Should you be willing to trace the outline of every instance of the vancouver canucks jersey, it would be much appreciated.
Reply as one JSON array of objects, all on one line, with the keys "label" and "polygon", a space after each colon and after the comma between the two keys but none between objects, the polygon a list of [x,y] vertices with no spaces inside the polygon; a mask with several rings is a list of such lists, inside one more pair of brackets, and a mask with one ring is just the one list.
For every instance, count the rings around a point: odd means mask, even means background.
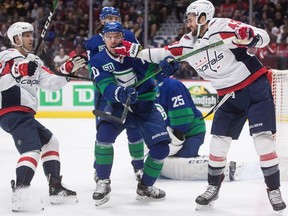
[{"label": "vancouver canucks jersey", "polygon": [[[87,53],[88,59],[88,64],[91,58],[102,50],[104,49],[105,45],[102,34],[97,34],[92,37],[87,41],[85,46],[86,46]],[[131,42],[135,43],[139,43],[133,34],[130,30],[124,30],[124,39]]]},{"label": "vancouver canucks jersey", "polygon": [[170,78],[166,78],[163,82],[158,85],[159,89],[159,93],[156,99],[156,106],[165,121],[166,125],[171,127],[171,128],[185,133],[185,137],[187,138],[206,131],[205,123],[203,119],[200,119],[203,115],[196,107],[187,88],[179,81],[175,79]]},{"label": "vancouver canucks jersey", "polygon": [[[128,57],[115,57],[110,54],[106,48],[93,57],[90,62],[92,74],[92,78],[95,84],[108,102],[116,102],[114,94],[115,90],[117,86],[121,86],[125,87],[130,86],[134,86],[137,82],[145,77],[145,74],[150,72],[154,69],[155,65],[150,64],[141,60]],[[154,81],[153,79],[149,79],[137,88],[138,96],[138,100],[155,100],[156,94]]]}]

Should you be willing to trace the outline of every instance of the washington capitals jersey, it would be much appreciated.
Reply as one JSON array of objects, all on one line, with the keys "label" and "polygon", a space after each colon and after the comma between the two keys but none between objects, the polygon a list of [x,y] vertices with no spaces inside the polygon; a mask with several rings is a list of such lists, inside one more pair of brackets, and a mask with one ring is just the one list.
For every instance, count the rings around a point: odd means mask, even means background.
[{"label": "washington capitals jersey", "polygon": [[199,118],[203,117],[202,113],[197,109],[195,105],[187,88],[179,81],[175,79],[170,78],[166,78],[162,83],[158,84],[159,89],[159,93],[156,99],[156,107],[160,112],[167,126],[182,132],[185,133],[185,137],[189,137],[206,131],[205,123],[203,119],[202,120]]},{"label": "washington capitals jersey", "polygon": [[[261,48],[266,46],[270,41],[268,33],[264,30],[227,18],[213,18],[209,23],[208,29],[200,40],[192,35],[191,32],[183,36],[178,42],[164,48],[152,49],[145,49],[138,53],[139,58],[156,63],[158,63],[168,55],[178,56],[182,56],[183,60],[188,62],[197,72],[203,79],[211,81],[211,85],[215,88],[220,96],[235,91],[239,90],[245,87],[267,72],[267,70],[257,58],[247,53],[247,48],[240,48],[231,42],[235,35],[235,29],[241,26],[248,26],[253,29],[254,33],[259,35],[260,39],[255,46]],[[230,41],[226,40],[224,45],[215,46],[193,55],[192,56],[183,58],[187,54],[204,47],[229,38],[231,39]]]},{"label": "washington capitals jersey", "polygon": [[[28,54],[27,56],[23,56],[17,49],[12,48],[4,51],[0,52],[0,115],[2,115],[9,112],[16,111],[32,112],[36,113],[38,105],[38,97],[37,92],[40,87],[47,90],[55,91],[59,89],[64,86],[68,82],[66,78],[54,75],[48,68],[44,66],[43,61],[39,57],[32,54]],[[16,81],[14,77],[11,75],[10,71],[14,69],[13,67],[22,61],[27,62],[27,60],[32,60],[37,62],[38,66],[33,76],[25,76],[20,79]]]},{"label": "washington capitals jersey", "polygon": [[[92,37],[87,41],[85,46],[87,51],[88,61],[95,55],[104,49],[105,45],[104,41],[103,36],[102,34],[98,34]],[[131,42],[135,43],[139,43],[133,34],[130,30],[124,30],[124,39]]]},{"label": "washington capitals jersey", "polygon": [[[122,87],[133,86],[140,80],[144,78],[146,73],[153,72],[155,65],[150,64],[141,60],[128,57],[115,57],[110,54],[106,48],[93,57],[90,62],[92,74],[92,78],[95,84],[108,102],[116,102],[114,93],[117,86],[124,86]],[[155,88],[154,79],[148,79],[148,80],[138,87],[137,86],[138,98],[140,100],[155,100],[156,93]]]}]

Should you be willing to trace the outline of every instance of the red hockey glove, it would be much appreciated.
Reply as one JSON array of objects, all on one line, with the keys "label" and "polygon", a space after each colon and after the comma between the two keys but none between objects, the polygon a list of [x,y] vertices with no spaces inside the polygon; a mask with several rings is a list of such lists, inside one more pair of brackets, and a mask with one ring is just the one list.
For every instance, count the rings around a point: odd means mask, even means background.
[{"label": "red hockey glove", "polygon": [[140,50],[142,49],[142,46],[139,44],[128,42],[130,41],[123,40],[122,42],[122,46],[116,47],[115,50],[116,54],[120,56],[127,56],[135,58]]},{"label": "red hockey glove", "polygon": [[64,74],[68,74],[76,72],[76,71],[85,66],[86,66],[87,63],[85,57],[80,55],[77,55],[69,59],[63,64],[60,67],[60,72]]},{"label": "red hockey glove", "polygon": [[236,39],[233,41],[232,42],[236,45],[240,47],[255,47],[260,38],[259,35],[255,35],[254,31],[251,27],[247,26],[241,26],[235,30],[235,35]]},{"label": "red hockey glove", "polygon": [[38,63],[35,61],[30,61],[26,60],[18,63],[15,63],[14,67],[12,67],[11,74],[14,78],[22,78],[24,76],[33,76],[38,66]]}]

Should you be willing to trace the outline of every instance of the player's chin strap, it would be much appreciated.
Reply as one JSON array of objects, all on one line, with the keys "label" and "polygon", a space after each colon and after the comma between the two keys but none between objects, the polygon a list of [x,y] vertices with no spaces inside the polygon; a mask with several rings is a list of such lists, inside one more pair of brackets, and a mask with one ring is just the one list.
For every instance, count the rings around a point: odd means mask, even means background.
[{"label": "player's chin strap", "polygon": [[204,119],[212,114],[212,113],[217,111],[221,105],[225,103],[225,101],[227,101],[234,93],[235,92],[230,92],[232,93],[229,93],[223,96],[224,97],[215,104],[215,106],[203,117],[199,119]]}]

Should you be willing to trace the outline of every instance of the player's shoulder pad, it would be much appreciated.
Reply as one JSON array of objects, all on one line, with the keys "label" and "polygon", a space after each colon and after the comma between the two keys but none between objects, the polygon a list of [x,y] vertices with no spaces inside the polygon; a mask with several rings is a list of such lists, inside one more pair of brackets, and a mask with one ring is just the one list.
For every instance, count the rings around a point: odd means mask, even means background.
[{"label": "player's shoulder pad", "polygon": [[96,49],[99,45],[103,44],[103,39],[101,35],[100,34],[96,34],[98,35],[95,35],[90,38],[86,41],[85,46],[86,50],[92,50]]},{"label": "player's shoulder pad", "polygon": [[13,48],[8,48],[10,49],[5,50],[1,52],[0,51],[0,56],[1,62],[5,62],[9,61],[13,59],[20,58],[25,58],[18,50]]}]

